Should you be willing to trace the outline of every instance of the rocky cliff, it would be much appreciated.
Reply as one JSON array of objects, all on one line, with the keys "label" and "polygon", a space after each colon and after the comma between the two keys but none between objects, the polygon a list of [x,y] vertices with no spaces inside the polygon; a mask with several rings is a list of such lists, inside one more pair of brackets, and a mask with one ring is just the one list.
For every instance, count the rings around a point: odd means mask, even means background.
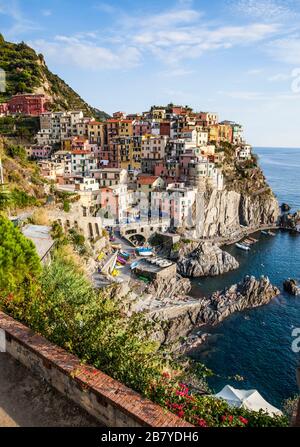
[{"label": "rocky cliff", "polygon": [[277,222],[280,214],[278,203],[272,192],[265,193],[249,194],[232,190],[226,189],[222,191],[215,190],[210,193],[204,192],[199,192],[197,196],[197,202],[196,207],[197,211],[194,230],[190,233],[193,238],[213,238],[217,237],[222,238],[238,237],[242,230],[242,226],[247,226],[255,229],[263,225],[272,225]]},{"label": "rocky cliff", "polygon": [[222,291],[215,292],[211,297],[198,300],[190,299],[185,302],[176,302],[151,311],[149,315],[157,324],[156,339],[161,343],[172,343],[176,341],[181,337],[186,336],[197,326],[206,325],[212,326],[219,323],[232,314],[243,310],[258,307],[267,304],[276,296],[280,293],[279,289],[273,286],[267,277],[262,277],[258,280],[251,276],[246,276],[243,281]]},{"label": "rocky cliff", "polygon": [[261,277],[258,281],[252,276],[246,276],[243,281],[228,288],[223,291],[216,291],[206,302],[204,299],[204,306],[200,311],[198,317],[198,321],[210,325],[214,325],[222,321],[234,312],[241,311],[246,309],[258,307],[268,303],[276,296],[280,294],[280,290],[271,284],[268,277]]},{"label": "rocky cliff", "polygon": [[239,264],[236,259],[227,252],[220,249],[217,245],[208,242],[204,242],[197,245],[195,249],[185,256],[179,255],[179,258],[177,262],[177,269],[180,274],[186,277],[216,276],[238,268]]}]

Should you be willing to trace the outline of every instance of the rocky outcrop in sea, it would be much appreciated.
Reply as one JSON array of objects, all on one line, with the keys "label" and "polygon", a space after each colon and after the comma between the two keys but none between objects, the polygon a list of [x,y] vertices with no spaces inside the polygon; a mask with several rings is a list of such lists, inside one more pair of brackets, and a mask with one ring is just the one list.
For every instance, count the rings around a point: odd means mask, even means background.
[{"label": "rocky outcrop in sea", "polygon": [[299,210],[295,213],[287,213],[282,215],[280,219],[280,223],[281,227],[288,230],[295,231],[297,226],[300,222],[300,210]]},{"label": "rocky outcrop in sea", "polygon": [[225,273],[238,268],[239,264],[235,258],[227,252],[220,249],[217,245],[208,242],[204,242],[197,245],[190,253],[183,256],[179,256],[177,263],[177,269],[180,274],[185,277],[192,277],[215,276]]},{"label": "rocky outcrop in sea", "polygon": [[285,281],[284,280],[283,286],[285,291],[290,294],[295,296],[300,294],[300,287],[298,286],[298,282],[294,279],[289,279]]},{"label": "rocky outcrop in sea", "polygon": [[198,321],[206,324],[215,325],[222,321],[230,315],[236,312],[261,306],[268,303],[276,296],[280,294],[280,290],[276,287],[272,285],[268,277],[263,276],[258,280],[252,276],[246,276],[243,281],[224,290],[213,293],[207,301],[205,307],[199,312]]},{"label": "rocky outcrop in sea", "polygon": [[208,298],[202,298],[198,300],[190,298],[186,302],[180,301],[175,301],[151,312],[151,319],[157,323],[157,328],[155,336],[156,340],[163,344],[167,344],[175,342],[181,337],[188,336],[195,327],[204,325],[211,326],[216,325],[232,314],[244,310],[258,307],[269,303],[275,297],[280,294],[280,290],[271,284],[269,278],[265,277],[258,279],[252,276],[246,276],[243,281],[221,291],[217,291]]}]

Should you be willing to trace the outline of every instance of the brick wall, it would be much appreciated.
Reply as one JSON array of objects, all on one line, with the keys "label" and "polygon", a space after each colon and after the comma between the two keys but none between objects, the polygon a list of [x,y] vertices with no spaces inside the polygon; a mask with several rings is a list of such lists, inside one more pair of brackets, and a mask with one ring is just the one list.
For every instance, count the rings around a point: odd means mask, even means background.
[{"label": "brick wall", "polygon": [[1,345],[9,354],[35,373],[42,377],[53,387],[82,407],[106,426],[113,427],[190,427],[192,426],[132,390],[98,370],[90,366],[82,365],[77,357],[68,353],[64,350],[53,344],[2,312],[0,312],[0,327]]}]

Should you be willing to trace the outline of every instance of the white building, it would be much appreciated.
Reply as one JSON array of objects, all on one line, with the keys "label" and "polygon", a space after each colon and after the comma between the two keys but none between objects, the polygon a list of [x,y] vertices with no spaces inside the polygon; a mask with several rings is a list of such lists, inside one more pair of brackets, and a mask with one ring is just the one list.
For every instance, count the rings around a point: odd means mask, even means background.
[{"label": "white building", "polygon": [[238,147],[236,150],[236,158],[242,161],[246,160],[250,160],[252,157],[252,147],[249,145],[245,145]]},{"label": "white building", "polygon": [[193,226],[193,208],[195,203],[197,190],[196,188],[187,188],[184,183],[176,183],[172,184],[169,184],[165,191],[155,191],[151,193],[151,211],[152,217],[158,217],[169,218],[173,227],[179,227],[184,226],[186,227]]}]

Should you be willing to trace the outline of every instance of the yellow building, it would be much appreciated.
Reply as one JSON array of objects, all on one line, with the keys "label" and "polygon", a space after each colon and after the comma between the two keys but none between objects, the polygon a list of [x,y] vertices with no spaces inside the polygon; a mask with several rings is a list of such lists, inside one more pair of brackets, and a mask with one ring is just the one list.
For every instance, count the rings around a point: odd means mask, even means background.
[{"label": "yellow building", "polygon": [[131,120],[120,120],[119,122],[119,126],[118,133],[119,137],[132,137],[133,135],[133,121]]},{"label": "yellow building", "polygon": [[88,138],[91,144],[103,144],[104,140],[104,123],[95,121],[90,121],[88,124]]},{"label": "yellow building", "polygon": [[225,142],[232,143],[233,135],[232,125],[222,124],[216,124],[209,127],[209,142],[217,142],[215,143]]}]

